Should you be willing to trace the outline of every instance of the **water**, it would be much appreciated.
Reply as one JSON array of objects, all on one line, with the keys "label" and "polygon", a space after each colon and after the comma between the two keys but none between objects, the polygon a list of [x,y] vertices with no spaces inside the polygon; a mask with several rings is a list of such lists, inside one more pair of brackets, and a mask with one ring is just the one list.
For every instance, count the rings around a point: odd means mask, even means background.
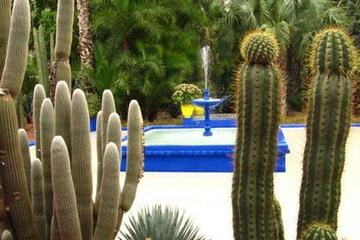
[{"label": "water", "polygon": [[210,46],[207,45],[202,48],[201,49],[201,55],[204,71],[205,85],[205,89],[208,89],[208,83],[210,79],[210,70],[209,72],[210,64]]},{"label": "water", "polygon": [[236,128],[212,128],[213,136],[203,136],[203,129],[201,128],[191,129],[157,129],[151,130],[146,133],[144,137],[146,146],[155,145],[234,145],[236,136]]}]

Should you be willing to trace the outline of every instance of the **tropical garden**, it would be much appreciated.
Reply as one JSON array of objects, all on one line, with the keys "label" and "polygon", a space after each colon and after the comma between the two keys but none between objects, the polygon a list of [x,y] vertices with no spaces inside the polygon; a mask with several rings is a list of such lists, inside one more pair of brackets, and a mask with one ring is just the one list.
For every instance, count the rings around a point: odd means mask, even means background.
[{"label": "tropical garden", "polygon": [[[359,10],[360,4],[356,1],[285,1],[281,0],[261,1],[256,0],[242,1],[199,0],[193,1],[136,1],[116,0],[108,1],[98,0],[82,1],[78,0],[76,6],[72,45],[70,58],[74,86],[85,87],[90,106],[90,112],[95,113],[99,108],[101,93],[105,88],[113,91],[118,111],[126,113],[126,107],[131,99],[136,98],[140,103],[145,118],[151,121],[155,119],[158,112],[166,112],[175,118],[179,113],[179,106],[172,101],[171,96],[176,86],[182,83],[191,83],[197,85],[200,89],[204,89],[204,73],[201,60],[200,49],[208,44],[211,48],[210,87],[211,94],[215,97],[230,97],[218,111],[228,113],[234,111],[231,99],[233,93],[231,82],[236,65],[241,59],[239,52],[239,41],[247,31],[257,28],[266,29],[274,33],[280,43],[281,51],[278,61],[285,78],[283,89],[283,101],[285,113],[290,114],[303,111],[305,107],[306,91],[307,85],[305,60],[308,52],[307,47],[318,29],[330,25],[343,26],[358,40]],[[50,48],[54,41],[56,14],[56,5],[55,1],[37,0],[31,1],[33,34],[31,34],[29,59],[26,74],[27,80],[22,91],[22,95],[25,102],[25,112],[29,117],[31,92],[37,82],[47,82],[50,64],[54,60]],[[353,108],[357,109],[357,102]]]},{"label": "tropical garden", "polygon": [[[273,171],[276,157],[275,144],[281,116],[300,114],[309,108],[307,133],[300,201],[298,239],[337,239],[336,234],[340,189],[339,184],[344,163],[345,143],[350,126],[350,112],[360,115],[360,91],[355,82],[352,100],[350,86],[360,75],[356,49],[360,43],[360,1],[300,0],[250,0],[246,1],[198,0],[58,0],[0,0],[0,134],[0,221],[1,239],[36,239],[115,239],[125,213],[131,209],[144,168],[143,119],[152,122],[165,114],[174,118],[178,117],[181,104],[201,95],[201,89],[208,86],[212,95],[226,100],[218,111],[224,113],[237,113],[238,126],[232,192],[234,239],[284,239],[280,207],[273,193]],[[125,239],[206,239],[198,234],[198,229],[175,208],[156,206],[142,210],[137,217],[130,218],[126,233],[122,235]],[[119,184],[119,171],[121,148],[121,121],[119,115],[127,117],[127,156],[126,177],[122,189]],[[89,117],[96,117],[97,183],[92,183]],[[36,160],[30,160],[27,131],[17,128],[32,124],[34,131]],[[206,46],[210,47],[210,72],[204,73],[200,50]],[[321,180],[315,176],[319,173],[323,174]],[[209,83],[203,80],[211,75]],[[313,95],[307,94],[315,88]]]}]

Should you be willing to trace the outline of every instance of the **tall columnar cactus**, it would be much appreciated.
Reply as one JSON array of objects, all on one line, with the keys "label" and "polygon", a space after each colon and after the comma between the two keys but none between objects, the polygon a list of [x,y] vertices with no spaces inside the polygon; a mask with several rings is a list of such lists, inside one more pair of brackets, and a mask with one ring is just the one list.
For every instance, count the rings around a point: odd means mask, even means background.
[{"label": "tall columnar cactus", "polygon": [[[9,33],[8,38],[5,62],[2,71],[0,86],[0,131],[2,135],[0,139],[0,174],[3,187],[5,204],[9,210],[9,215],[13,229],[17,229],[15,236],[16,239],[37,239],[37,234],[35,229],[34,218],[32,212],[30,198],[27,186],[23,160],[22,159],[20,145],[18,135],[18,126],[14,100],[19,94],[22,84],[26,66],[28,47],[28,42],[30,31],[30,8],[28,0],[15,0],[13,3],[13,8]],[[5,21],[0,24],[6,24],[7,21],[9,1],[1,1],[0,12]],[[3,35],[8,33],[8,30],[2,25],[0,34],[2,39],[7,37]],[[2,48],[0,55],[3,62],[3,48]],[[0,47],[4,47],[3,40]]]},{"label": "tall columnar cactus", "polygon": [[31,195],[31,158],[29,149],[28,144],[28,139],[26,131],[23,129],[19,129],[18,134],[21,150],[22,158],[24,163],[24,167],[26,176],[28,190],[29,192],[30,197]]},{"label": "tall columnar cactus", "polygon": [[247,35],[241,42],[241,53],[245,62],[235,74],[238,89],[237,114],[238,133],[237,132],[232,191],[233,225],[234,239],[259,240],[266,240],[273,239],[276,234],[276,227],[274,223],[273,204],[274,197],[273,182],[273,173],[277,156],[277,134],[279,126],[280,106],[280,87],[281,75],[273,64],[278,54],[278,44],[272,34],[262,31],[256,31]]},{"label": "tall columnar cactus", "polygon": [[40,125],[40,112],[43,101],[46,97],[45,89],[44,89],[43,85],[39,84],[37,84],[34,89],[33,94],[33,102],[32,100],[33,108],[33,116],[32,116],[34,132],[36,143],[36,157],[40,159],[41,154],[40,149],[40,138],[41,134]]},{"label": "tall columnar cactus", "polygon": [[55,135],[57,135],[62,136],[67,146],[67,148],[71,157],[71,112],[72,114],[71,105],[71,99],[69,89],[67,84],[63,81],[59,81],[56,87],[55,98],[54,108],[55,112]]},{"label": "tall columnar cactus", "polygon": [[91,155],[91,147],[89,127],[89,114],[86,100],[84,92],[78,89],[76,89],[73,94],[72,101],[72,109],[71,138],[71,146],[75,149],[72,151],[71,162],[72,175],[76,194],[77,206],[81,227],[82,239],[91,239],[93,232],[93,226],[92,189],[93,191],[92,180]]},{"label": "tall columnar cactus", "polygon": [[49,89],[49,83],[48,78],[49,74],[48,67],[48,59],[47,55],[45,39],[43,26],[40,24],[38,28],[39,29],[33,28],[34,46],[36,59],[36,63],[38,71],[39,83],[43,85],[47,93]]},{"label": "tall columnar cactus", "polygon": [[56,32],[55,55],[55,61],[52,67],[51,84],[54,88],[49,92],[52,94],[58,81],[63,80],[68,84],[68,87],[71,91],[71,67],[69,61],[70,54],[71,52],[73,23],[74,17],[74,0],[58,0],[58,8],[56,24]]},{"label": "tall columnar cactus", "polygon": [[68,153],[65,142],[61,136],[57,136],[52,140],[51,151],[52,184],[54,195],[54,204],[55,216],[57,220],[60,235],[60,239],[81,240],[81,232],[79,216],[78,216],[76,199],[74,183],[73,183],[71,171],[69,154]]},{"label": "tall columnar cactus", "polygon": [[50,99],[46,98],[43,102],[41,107],[40,118],[40,130],[41,134],[40,138],[41,154],[41,158],[43,166],[43,177],[44,181],[43,185],[44,201],[44,210],[46,221],[46,227],[47,239],[50,239],[51,222],[53,214],[53,194],[51,180],[51,142],[55,134],[55,115],[52,103]]},{"label": "tall columnar cactus", "polygon": [[46,240],[46,228],[44,228],[46,221],[44,213],[44,209],[43,180],[43,167],[41,162],[39,159],[35,159],[32,163],[31,168],[31,177],[32,199],[32,206],[35,218],[35,222],[37,230],[39,234],[40,240]]},{"label": "tall columnar cactus", "polygon": [[101,195],[99,201],[99,207],[97,223],[94,234],[93,240],[112,239],[116,226],[118,214],[116,210],[119,204],[120,185],[119,184],[119,161],[120,157],[118,148],[115,143],[111,142],[105,148],[103,164],[103,175],[101,185]]},{"label": "tall columnar cactus", "polygon": [[340,196],[341,178],[344,166],[345,156],[345,147],[350,127],[351,115],[351,97],[352,93],[349,73],[354,63],[354,57],[355,53],[350,39],[344,32],[336,28],[329,28],[318,33],[312,46],[312,52],[310,61],[311,67],[315,75],[312,88],[307,122],[306,137],[306,142],[303,163],[303,173],[300,196],[300,205],[298,221],[298,239],[300,239],[304,231],[314,222],[319,222],[329,225],[333,230],[337,230],[337,214],[340,201]]},{"label": "tall columnar cactus", "polygon": [[1,31],[0,38],[0,78],[1,80],[2,72],[5,62],[6,52],[8,39],[10,26],[11,12],[11,0],[0,0],[0,33]]}]

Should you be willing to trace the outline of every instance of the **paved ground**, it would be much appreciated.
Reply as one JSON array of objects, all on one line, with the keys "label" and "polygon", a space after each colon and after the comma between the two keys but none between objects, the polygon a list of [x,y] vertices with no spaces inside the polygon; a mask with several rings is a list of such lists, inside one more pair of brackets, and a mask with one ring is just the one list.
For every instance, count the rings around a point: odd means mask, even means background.
[{"label": "paved ground", "polygon": [[[157,203],[165,204],[178,207],[186,212],[200,228],[201,232],[213,240],[232,240],[231,215],[231,201],[230,197],[231,183],[231,173],[154,173],[146,172],[139,186],[137,196],[133,207],[124,219],[123,224],[127,222],[127,217],[143,207],[149,205]],[[282,207],[286,240],[295,240],[298,205],[298,198],[302,169],[301,165],[303,149],[305,142],[305,128],[287,128],[283,130],[288,143],[291,153],[287,155],[287,169],[286,173],[277,173],[275,176],[275,187],[276,195]],[[360,209],[360,192],[358,184],[360,183],[360,162],[357,157],[360,156],[360,128],[351,128],[350,135],[347,145],[347,156],[345,170],[342,181],[342,197],[339,214],[339,225],[338,234],[340,238],[345,238],[348,240],[356,240],[360,239],[359,223]],[[96,160],[94,157],[93,161],[94,183],[96,183]],[[93,142],[95,145],[95,136],[92,134]],[[124,175],[122,172],[122,183]]]}]

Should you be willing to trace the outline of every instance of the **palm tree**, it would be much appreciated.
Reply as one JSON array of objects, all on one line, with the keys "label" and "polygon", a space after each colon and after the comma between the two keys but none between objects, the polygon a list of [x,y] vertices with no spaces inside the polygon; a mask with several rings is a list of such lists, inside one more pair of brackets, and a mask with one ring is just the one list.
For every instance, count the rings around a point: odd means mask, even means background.
[{"label": "palm tree", "polygon": [[[205,31],[203,26],[206,22],[203,11],[190,0],[181,1],[173,0],[151,0],[143,1],[113,0],[109,1],[99,0],[93,0],[94,15],[92,21],[94,35],[96,39],[95,46],[95,74],[100,77],[100,72],[104,72],[104,65],[112,75],[108,76],[107,83],[95,83],[101,84],[100,89],[106,85],[116,92],[115,95],[122,96],[121,103],[125,104],[132,98],[136,97],[143,106],[144,114],[150,119],[154,118],[158,109],[164,107],[169,103],[173,88],[179,83],[197,81],[200,70],[199,50],[202,42],[202,35]],[[98,65],[103,62],[103,66]]]},{"label": "palm tree", "polygon": [[232,58],[234,64],[239,57],[237,46],[238,41],[246,31],[257,28],[262,28],[273,32],[277,38],[282,48],[282,54],[280,58],[281,68],[286,71],[286,101],[288,108],[292,109],[302,104],[296,102],[303,83],[301,74],[304,70],[303,65],[307,50],[306,49],[313,36],[316,31],[329,24],[344,25],[348,22],[344,9],[340,6],[334,5],[332,1],[328,0],[321,0],[317,1],[307,0],[232,0],[228,7],[228,11],[224,12],[224,16],[219,22],[217,28],[217,45],[217,51],[226,55],[223,56]]},{"label": "palm tree", "polygon": [[79,33],[79,48],[81,63],[82,68],[92,68],[93,58],[93,43],[91,30],[90,21],[89,1],[87,0],[78,0],[76,1],[77,13]]}]

